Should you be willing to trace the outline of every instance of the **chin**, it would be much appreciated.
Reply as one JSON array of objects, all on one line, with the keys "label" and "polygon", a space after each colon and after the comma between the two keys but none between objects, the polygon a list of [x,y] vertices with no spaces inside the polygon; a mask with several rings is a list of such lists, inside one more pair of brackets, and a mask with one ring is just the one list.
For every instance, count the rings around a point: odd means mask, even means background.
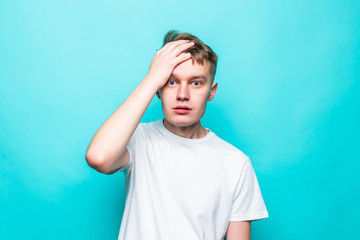
[{"label": "chin", "polygon": [[166,121],[175,126],[181,127],[184,126],[189,126],[194,124],[200,121],[200,118],[196,118],[186,115],[178,115],[174,116],[165,116]]}]

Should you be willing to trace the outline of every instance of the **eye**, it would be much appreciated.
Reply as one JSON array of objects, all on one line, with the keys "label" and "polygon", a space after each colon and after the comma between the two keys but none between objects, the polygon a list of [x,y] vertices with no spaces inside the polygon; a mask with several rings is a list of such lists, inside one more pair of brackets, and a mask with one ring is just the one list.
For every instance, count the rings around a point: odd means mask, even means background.
[{"label": "eye", "polygon": [[171,85],[175,85],[175,81],[173,80],[169,80],[168,84]]},{"label": "eye", "polygon": [[198,81],[194,81],[193,84],[195,86],[200,86],[200,82]]}]

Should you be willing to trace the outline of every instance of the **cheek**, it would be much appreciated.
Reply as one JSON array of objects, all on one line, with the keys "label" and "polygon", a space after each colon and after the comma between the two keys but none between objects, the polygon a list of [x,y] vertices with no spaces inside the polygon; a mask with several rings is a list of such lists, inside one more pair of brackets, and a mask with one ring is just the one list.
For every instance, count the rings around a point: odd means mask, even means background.
[{"label": "cheek", "polygon": [[198,102],[200,106],[206,105],[207,101],[209,97],[209,93],[208,91],[204,91],[198,94],[197,95],[196,102]]},{"label": "cheek", "polygon": [[168,98],[171,97],[174,93],[174,89],[169,88],[165,87],[164,87],[161,92],[162,95],[161,96],[166,99],[170,99]]},{"label": "cheek", "polygon": [[164,105],[169,104],[169,101],[170,99],[168,95],[163,95],[161,101],[162,99],[162,104]]},{"label": "cheek", "polygon": [[161,97],[161,103],[163,110],[164,111],[168,110],[167,109],[171,104],[172,99],[171,98],[171,94],[168,92],[167,91],[163,91]]}]

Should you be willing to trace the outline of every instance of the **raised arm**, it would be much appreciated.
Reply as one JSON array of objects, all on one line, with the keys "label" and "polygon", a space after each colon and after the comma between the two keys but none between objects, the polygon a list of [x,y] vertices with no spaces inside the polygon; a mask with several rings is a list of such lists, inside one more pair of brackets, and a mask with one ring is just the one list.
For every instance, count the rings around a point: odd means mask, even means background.
[{"label": "raised arm", "polygon": [[128,97],[110,116],[97,131],[93,137],[88,147],[85,157],[89,166],[102,173],[111,174],[115,172],[120,168],[129,162],[129,154],[126,147],[130,139],[157,90],[161,88],[168,80],[172,72],[176,65],[191,58],[191,54],[182,52],[186,49],[193,46],[193,42],[186,40],[171,41],[157,51],[151,62],[148,74]]}]

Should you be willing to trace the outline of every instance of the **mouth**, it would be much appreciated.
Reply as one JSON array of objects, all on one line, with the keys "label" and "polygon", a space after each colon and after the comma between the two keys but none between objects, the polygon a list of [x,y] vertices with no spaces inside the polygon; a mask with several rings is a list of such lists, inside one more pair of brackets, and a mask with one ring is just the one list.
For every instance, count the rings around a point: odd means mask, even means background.
[{"label": "mouth", "polygon": [[173,109],[186,109],[190,110],[192,109],[184,105],[179,105]]},{"label": "mouth", "polygon": [[192,109],[186,106],[178,105],[180,106],[178,106],[174,108],[173,108],[175,112],[176,113],[181,114],[185,114],[189,113]]}]

